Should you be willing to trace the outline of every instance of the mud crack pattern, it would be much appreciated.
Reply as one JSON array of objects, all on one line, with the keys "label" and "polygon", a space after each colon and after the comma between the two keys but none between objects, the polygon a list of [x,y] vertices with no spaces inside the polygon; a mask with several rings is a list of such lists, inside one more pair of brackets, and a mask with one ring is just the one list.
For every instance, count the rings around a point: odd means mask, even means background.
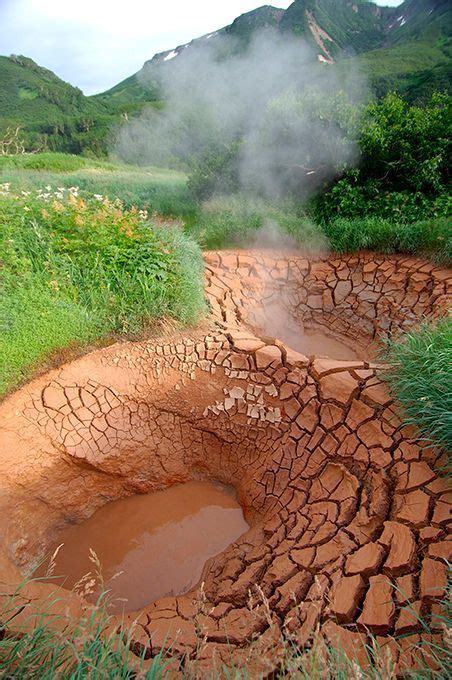
[{"label": "mud crack pattern", "polygon": [[[364,347],[381,334],[403,328],[421,318],[440,316],[447,312],[449,273],[420,261],[398,257],[376,259],[370,255],[308,261],[298,256],[231,252],[206,254],[206,291],[212,310],[211,330],[139,343],[123,343],[95,352],[37,379],[0,405],[0,446],[2,461],[0,529],[4,539],[0,562],[1,590],[13,587],[43,554],[60,526],[83,520],[108,501],[135,493],[149,492],[192,479],[215,479],[235,486],[251,529],[204,567],[201,590],[157,601],[127,618],[137,620],[133,649],[150,659],[166,646],[179,662],[206,678],[216,665],[253,663],[256,676],[277,669],[284,639],[304,647],[317,629],[325,640],[364,662],[370,634],[390,650],[398,669],[415,664],[423,649],[419,642],[439,640],[441,632],[439,600],[446,592],[446,560],[451,561],[451,486],[435,472],[440,452],[419,446],[415,430],[402,425],[397,408],[380,379],[377,366],[367,361],[342,361],[316,356],[308,358],[276,339],[260,332],[262,303],[270,320],[275,307],[282,308],[292,323],[317,324]],[[56,587],[42,584],[30,587],[23,596],[38,602]],[[65,610],[75,612],[83,605],[77,596],[61,591]],[[425,635],[417,617],[426,615],[432,631]],[[404,635],[396,646],[392,636]]]}]

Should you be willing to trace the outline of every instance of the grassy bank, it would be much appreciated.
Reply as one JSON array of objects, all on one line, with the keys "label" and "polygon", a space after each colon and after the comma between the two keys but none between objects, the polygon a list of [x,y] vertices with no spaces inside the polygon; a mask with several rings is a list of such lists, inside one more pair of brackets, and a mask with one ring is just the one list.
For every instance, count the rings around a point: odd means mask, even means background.
[{"label": "grassy bank", "polygon": [[289,202],[269,203],[262,199],[252,198],[242,195],[215,197],[202,204],[194,215],[185,220],[185,230],[196,239],[203,249],[219,249],[231,247],[266,247],[271,248],[298,247],[313,251],[328,249],[329,245],[323,230],[310,219],[306,214],[297,212],[296,208]]},{"label": "grassy bank", "polygon": [[119,201],[111,201],[101,195],[89,199],[81,198],[77,189],[46,189],[14,195],[4,183],[0,188],[0,264],[2,272],[0,292],[2,300],[0,316],[0,395],[14,387],[33,373],[43,360],[56,350],[69,346],[80,346],[111,336],[140,334],[155,318],[168,316],[185,323],[194,322],[203,307],[202,262],[200,250],[176,225],[169,228],[136,209],[126,210]]},{"label": "grassy bank", "polygon": [[343,253],[352,252],[360,250],[371,250],[386,254],[405,253],[429,259],[438,264],[450,264],[452,260],[452,236],[451,221],[447,216],[412,222],[395,221],[377,217],[366,217],[364,218],[339,218],[326,223],[323,230],[334,252]]},{"label": "grassy bank", "polygon": [[388,350],[384,355],[384,360],[391,369],[383,375],[387,380],[396,399],[402,405],[408,422],[416,425],[427,443],[433,442],[448,451],[452,452],[452,319],[446,319],[433,324],[424,324],[406,333],[399,339],[389,343]]},{"label": "grassy bank", "polygon": [[[87,198],[96,194],[121,200],[125,208],[134,208],[181,219],[186,233],[197,241],[203,249],[258,246],[269,247],[299,247],[309,250],[330,250],[341,253],[365,249],[386,253],[407,253],[431,259],[440,264],[452,263],[452,233],[448,216],[449,204],[445,197],[441,200],[436,213],[425,219],[418,219],[414,213],[406,208],[408,197],[398,196],[401,202],[396,211],[393,205],[389,218],[382,215],[342,216],[333,214],[328,220],[319,216],[316,206],[301,206],[288,199],[270,202],[264,199],[238,194],[230,196],[215,196],[204,202],[198,202],[187,186],[187,178],[184,173],[160,168],[142,168],[63,154],[44,153],[0,159],[0,182],[8,182],[14,191],[32,191],[46,186],[67,188],[78,186],[80,195]],[[348,203],[356,203],[348,197]]]},{"label": "grassy bank", "polygon": [[199,204],[188,190],[186,175],[173,170],[135,167],[63,154],[44,153],[0,158],[0,241],[1,289],[2,303],[0,313],[0,394],[22,382],[52,353],[67,347],[80,347],[119,334],[132,336],[141,332],[151,319],[166,315],[188,322],[193,320],[202,303],[200,247],[206,249],[237,247],[300,248],[305,252],[350,252],[365,249],[386,253],[406,253],[428,258],[440,264],[452,263],[452,233],[446,216],[412,222],[374,217],[337,218],[322,222],[316,221],[308,208],[302,208],[289,200],[271,202],[243,195],[217,196]]}]

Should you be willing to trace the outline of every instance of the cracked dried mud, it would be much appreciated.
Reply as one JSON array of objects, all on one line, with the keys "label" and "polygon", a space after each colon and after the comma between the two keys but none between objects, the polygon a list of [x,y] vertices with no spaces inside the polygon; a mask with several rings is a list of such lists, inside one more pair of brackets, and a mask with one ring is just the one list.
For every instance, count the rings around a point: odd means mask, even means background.
[{"label": "cracked dried mud", "polygon": [[[291,253],[231,252],[206,253],[206,293],[211,306],[210,328],[142,342],[117,344],[89,354],[29,383],[0,404],[0,445],[1,457],[0,530],[4,540],[0,560],[1,589],[10,589],[32,570],[66,526],[83,522],[110,501],[163,490],[180,483],[216,481],[233,486],[250,528],[204,565],[202,598],[197,590],[156,600],[127,615],[126,621],[137,620],[134,649],[152,659],[164,646],[184,664],[196,664],[196,673],[206,678],[216,663],[242,665],[252,655],[256,677],[278,668],[283,638],[305,646],[317,626],[324,639],[362,661],[371,633],[393,656],[398,670],[415,665],[422,652],[421,638],[435,640],[441,628],[431,621],[432,633],[426,634],[411,610],[429,618],[446,589],[446,560],[451,560],[451,485],[435,473],[439,452],[419,446],[415,429],[402,425],[399,412],[371,359],[380,336],[408,328],[420,319],[444,316],[450,303],[450,272],[406,256],[383,257],[370,254],[307,258]],[[326,335],[353,352],[347,357],[335,356],[335,349],[320,347],[307,356],[271,329],[306,329]],[[84,604],[79,596],[52,584],[30,584],[22,595],[38,605],[57,589],[65,615],[76,615]],[[405,634],[400,646],[393,645],[391,635]]]}]

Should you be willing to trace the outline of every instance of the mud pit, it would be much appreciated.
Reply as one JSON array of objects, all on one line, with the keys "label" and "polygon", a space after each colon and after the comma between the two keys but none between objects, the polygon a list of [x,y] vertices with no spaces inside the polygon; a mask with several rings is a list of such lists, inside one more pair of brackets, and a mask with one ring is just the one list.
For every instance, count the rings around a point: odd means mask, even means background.
[{"label": "mud pit", "polygon": [[[0,561],[1,590],[11,589],[39,560],[65,525],[82,522],[107,502],[193,480],[215,480],[234,486],[250,529],[204,566],[202,597],[196,592],[161,599],[128,616],[138,621],[135,646],[150,658],[165,646],[185,665],[194,664],[203,678],[220,663],[242,665],[252,656],[256,676],[278,667],[282,638],[304,647],[317,626],[324,639],[365,663],[364,645],[374,633],[380,646],[389,650],[400,670],[424,650],[419,641],[439,640],[438,604],[446,589],[446,559],[452,559],[447,532],[451,522],[450,486],[433,472],[438,452],[418,447],[415,430],[401,426],[398,411],[377,374],[377,367],[368,361],[304,356],[279,340],[259,331],[259,300],[278,304],[293,322],[322,329],[361,354],[386,333],[408,327],[421,318],[446,314],[451,273],[406,257],[380,258],[365,254],[346,258],[309,260],[286,253],[280,257],[255,252],[206,254],[206,291],[213,310],[209,329],[147,342],[118,344],[88,355],[30,383],[0,405],[0,446],[1,456],[0,531],[4,538]],[[55,586],[46,584],[30,586],[23,596],[39,603]],[[75,613],[81,608],[80,599],[61,589],[65,611]],[[431,619],[433,635],[424,635],[413,610]],[[392,635],[403,635],[398,647],[390,640]]]},{"label": "mud pit", "polygon": [[[60,532],[51,553],[59,548],[51,581],[72,589],[86,574],[93,572],[93,565],[89,558],[91,549],[95,551],[102,567],[102,575],[111,600],[110,611],[119,613],[135,610],[163,597],[182,594],[196,587],[206,561],[223,550],[249,528],[235,499],[233,490],[218,484],[193,481],[150,494],[136,495],[107,504],[86,521]],[[36,572],[36,576],[46,576],[47,560]],[[95,603],[102,591],[97,588],[88,599]]]}]

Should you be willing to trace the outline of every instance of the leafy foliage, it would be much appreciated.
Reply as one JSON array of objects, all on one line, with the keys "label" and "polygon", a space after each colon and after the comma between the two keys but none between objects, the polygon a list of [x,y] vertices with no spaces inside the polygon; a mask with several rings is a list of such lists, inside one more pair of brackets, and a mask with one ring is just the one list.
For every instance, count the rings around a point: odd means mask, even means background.
[{"label": "leafy foliage", "polygon": [[397,94],[389,94],[381,101],[370,104],[363,113],[358,134],[358,140],[361,157],[359,169],[350,171],[314,202],[314,211],[317,217],[326,222],[338,216],[350,218],[375,215],[403,222],[408,222],[447,215],[450,205],[448,189],[451,148],[451,96],[435,93],[426,107],[410,106]]},{"label": "leafy foliage", "polygon": [[238,192],[239,188],[239,164],[240,142],[233,142],[229,144],[212,144],[208,150],[195,162],[195,166],[189,177],[188,183],[188,187],[198,199],[204,200],[216,193],[220,192],[225,194]]},{"label": "leafy foliage", "polygon": [[85,344],[113,334],[137,334],[157,317],[170,316],[184,323],[192,322],[203,307],[202,262],[199,249],[175,224],[170,228],[149,219],[145,212],[134,209],[125,212],[120,201],[112,201],[102,196],[88,200],[79,197],[77,189],[51,188],[20,197],[10,195],[7,185],[3,185],[3,194],[0,198],[0,253],[2,309],[0,319],[0,393],[17,384],[53,351],[72,344]]}]

